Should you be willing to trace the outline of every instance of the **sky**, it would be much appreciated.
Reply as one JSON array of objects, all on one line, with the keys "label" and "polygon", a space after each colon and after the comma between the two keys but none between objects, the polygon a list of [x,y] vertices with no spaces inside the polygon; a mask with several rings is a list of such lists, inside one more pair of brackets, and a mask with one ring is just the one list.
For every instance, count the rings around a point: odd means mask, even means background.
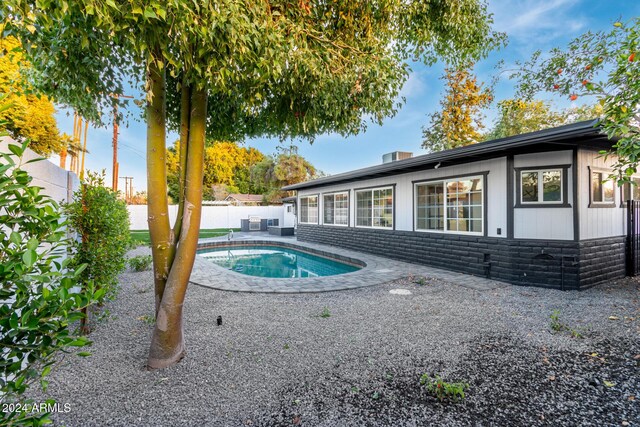
[{"label": "sky", "polygon": [[[572,39],[587,31],[609,30],[615,21],[625,21],[640,15],[640,1],[634,0],[488,0],[489,11],[494,15],[494,30],[507,33],[509,40],[507,47],[491,53],[488,58],[478,63],[475,69],[479,81],[489,82],[496,73],[495,67],[500,59],[508,64],[529,58],[538,49],[545,51],[555,47],[563,47]],[[319,135],[312,145],[305,141],[293,141],[298,147],[298,152],[325,174],[334,174],[381,163],[383,154],[395,151],[407,151],[418,155],[427,153],[421,146],[423,126],[428,124],[430,114],[438,110],[444,87],[441,77],[444,68],[440,63],[430,67],[419,64],[411,64],[412,71],[400,94],[406,98],[406,103],[394,117],[386,119],[382,126],[369,124],[366,132],[347,138],[335,134]],[[119,176],[133,176],[134,191],[146,191],[146,171],[145,150],[146,126],[144,122],[129,119],[127,126],[121,124],[119,138]],[[112,128],[90,128],[88,134],[88,153],[85,168],[95,171],[106,170],[106,182],[111,183],[112,147]],[[278,139],[257,138],[244,141],[245,146],[255,147],[266,154],[273,153],[280,143]],[[513,97],[513,83],[503,76],[496,85],[494,97],[496,101]],[[60,131],[72,134],[73,116],[68,109],[59,107],[56,116]],[[557,109],[571,106],[568,100],[546,97]],[[485,113],[485,124],[490,126],[495,116],[495,103]],[[141,113],[131,102],[131,117],[141,117]],[[166,140],[170,146],[179,136],[171,132]],[[578,99],[576,106],[585,101]],[[57,159],[53,156],[52,161],[57,164]],[[123,188],[124,180],[118,185]]]}]

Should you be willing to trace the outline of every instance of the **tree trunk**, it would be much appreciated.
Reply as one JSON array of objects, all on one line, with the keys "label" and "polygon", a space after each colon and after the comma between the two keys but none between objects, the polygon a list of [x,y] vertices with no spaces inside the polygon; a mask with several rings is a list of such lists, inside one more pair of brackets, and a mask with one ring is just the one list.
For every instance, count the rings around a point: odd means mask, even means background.
[{"label": "tree trunk", "polygon": [[183,81],[181,92],[181,112],[180,135],[179,160],[179,202],[177,215],[173,229],[175,245],[179,240],[184,208],[184,200],[185,196],[184,192],[187,166],[187,157],[189,141],[189,132],[191,108],[191,89],[187,82]]},{"label": "tree trunk", "polygon": [[170,366],[176,363],[184,357],[185,351],[183,335],[183,305],[190,275],[194,263],[198,240],[201,214],[205,134],[207,103],[206,89],[192,89],[191,96],[191,111],[189,121],[189,130],[187,160],[184,191],[184,211],[182,217],[181,230],[174,261],[169,274],[156,318],[156,322],[151,344],[147,366],[151,369],[158,369]]},{"label": "tree trunk", "polygon": [[174,248],[171,232],[168,211],[167,180],[166,173],[166,111],[165,94],[166,78],[164,69],[160,70],[153,60],[149,60],[147,81],[148,89],[152,97],[147,104],[147,175],[148,197],[148,220],[154,271],[155,299],[156,314],[159,309],[170,268],[170,262]]}]

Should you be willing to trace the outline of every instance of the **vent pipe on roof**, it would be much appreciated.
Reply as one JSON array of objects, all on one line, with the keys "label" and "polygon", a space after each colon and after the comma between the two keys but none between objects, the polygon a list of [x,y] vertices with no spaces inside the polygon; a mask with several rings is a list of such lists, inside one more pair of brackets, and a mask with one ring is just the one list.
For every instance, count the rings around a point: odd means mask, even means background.
[{"label": "vent pipe on roof", "polygon": [[413,157],[413,153],[409,152],[408,152],[394,151],[396,152],[388,153],[383,155],[383,164],[385,163],[389,163],[394,161],[406,159]]}]

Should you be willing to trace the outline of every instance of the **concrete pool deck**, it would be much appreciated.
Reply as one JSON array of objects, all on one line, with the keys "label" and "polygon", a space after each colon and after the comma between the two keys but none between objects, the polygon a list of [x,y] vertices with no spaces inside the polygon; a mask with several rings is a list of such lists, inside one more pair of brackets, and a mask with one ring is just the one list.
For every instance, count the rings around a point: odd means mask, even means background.
[{"label": "concrete pool deck", "polygon": [[[416,264],[412,264],[364,253],[332,246],[304,242],[300,242],[294,237],[280,237],[261,232],[234,233],[232,242],[280,243],[297,246],[301,249],[307,248],[313,251],[325,252],[362,261],[367,265],[358,271],[339,275],[307,278],[269,278],[249,276],[226,269],[200,256],[196,256],[190,282],[201,286],[219,290],[239,292],[278,293],[304,293],[338,291],[377,285],[411,275],[448,281],[458,285],[481,291],[507,286],[506,283],[493,280]],[[230,241],[226,235],[218,238],[200,239],[199,244],[204,246],[208,243],[224,243]]]}]

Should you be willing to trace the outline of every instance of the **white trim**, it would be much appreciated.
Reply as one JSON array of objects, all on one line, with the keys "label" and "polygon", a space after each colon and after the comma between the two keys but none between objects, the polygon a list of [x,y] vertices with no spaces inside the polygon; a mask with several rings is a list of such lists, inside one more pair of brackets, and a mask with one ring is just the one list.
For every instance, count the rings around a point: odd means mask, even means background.
[{"label": "white trim", "polygon": [[[562,168],[534,168],[530,169],[524,169],[520,170],[520,178],[519,182],[520,186],[520,205],[534,205],[557,204],[563,204],[564,203],[564,172]],[[560,200],[550,201],[539,200],[544,198],[544,183],[540,176],[545,172],[560,172]],[[523,201],[524,192],[522,190],[523,184],[522,173],[537,172],[538,176],[538,201]]]},{"label": "white trim", "polygon": [[[484,175],[475,175],[473,176],[455,177],[443,179],[436,179],[432,181],[427,181],[415,182],[413,185],[413,218],[414,222],[413,226],[414,232],[427,233],[455,234],[460,235],[475,235],[484,236],[486,218],[485,217],[485,182]],[[481,231],[469,231],[447,230],[448,219],[447,188],[446,183],[465,180],[472,180],[474,179],[480,179],[482,184],[481,191]],[[417,224],[418,218],[417,212],[418,206],[417,200],[418,196],[417,187],[427,185],[439,183],[443,184],[443,195],[444,203],[443,207],[444,213],[443,222],[444,230],[432,229],[420,229]],[[468,220],[478,220],[471,218]]]},{"label": "white trim", "polygon": [[[299,224],[313,224],[318,225],[319,223],[319,214],[320,202],[319,200],[320,198],[318,194],[314,194],[310,195],[299,196],[299,201],[300,213],[298,221]],[[315,197],[316,199],[316,205],[315,209],[317,214],[316,219],[317,217],[316,222],[306,222],[302,221],[302,202],[301,204],[302,199],[306,199],[313,198]],[[309,208],[307,204],[307,215],[309,218]]]},{"label": "white trim", "polygon": [[[349,216],[350,206],[350,190],[344,190],[342,191],[334,191],[325,193],[321,193],[322,203],[322,225],[330,226],[343,227],[349,227],[349,220],[350,214]],[[335,195],[347,195],[347,216],[346,220],[347,220],[345,224],[335,224]],[[331,196],[332,194],[334,197],[334,223],[325,223],[324,200],[324,196]]]},{"label": "white trim", "polygon": [[[393,185],[384,185],[386,186],[364,188],[360,189],[354,190],[354,227],[359,228],[375,229],[388,230],[395,230],[395,189]],[[358,210],[357,197],[358,193],[362,193],[367,192],[371,193],[372,198],[371,215],[372,213],[371,220],[373,225],[373,192],[377,190],[378,191],[386,190],[390,189],[392,193],[392,210],[391,227],[374,226],[372,225],[370,226],[358,225]]]}]

